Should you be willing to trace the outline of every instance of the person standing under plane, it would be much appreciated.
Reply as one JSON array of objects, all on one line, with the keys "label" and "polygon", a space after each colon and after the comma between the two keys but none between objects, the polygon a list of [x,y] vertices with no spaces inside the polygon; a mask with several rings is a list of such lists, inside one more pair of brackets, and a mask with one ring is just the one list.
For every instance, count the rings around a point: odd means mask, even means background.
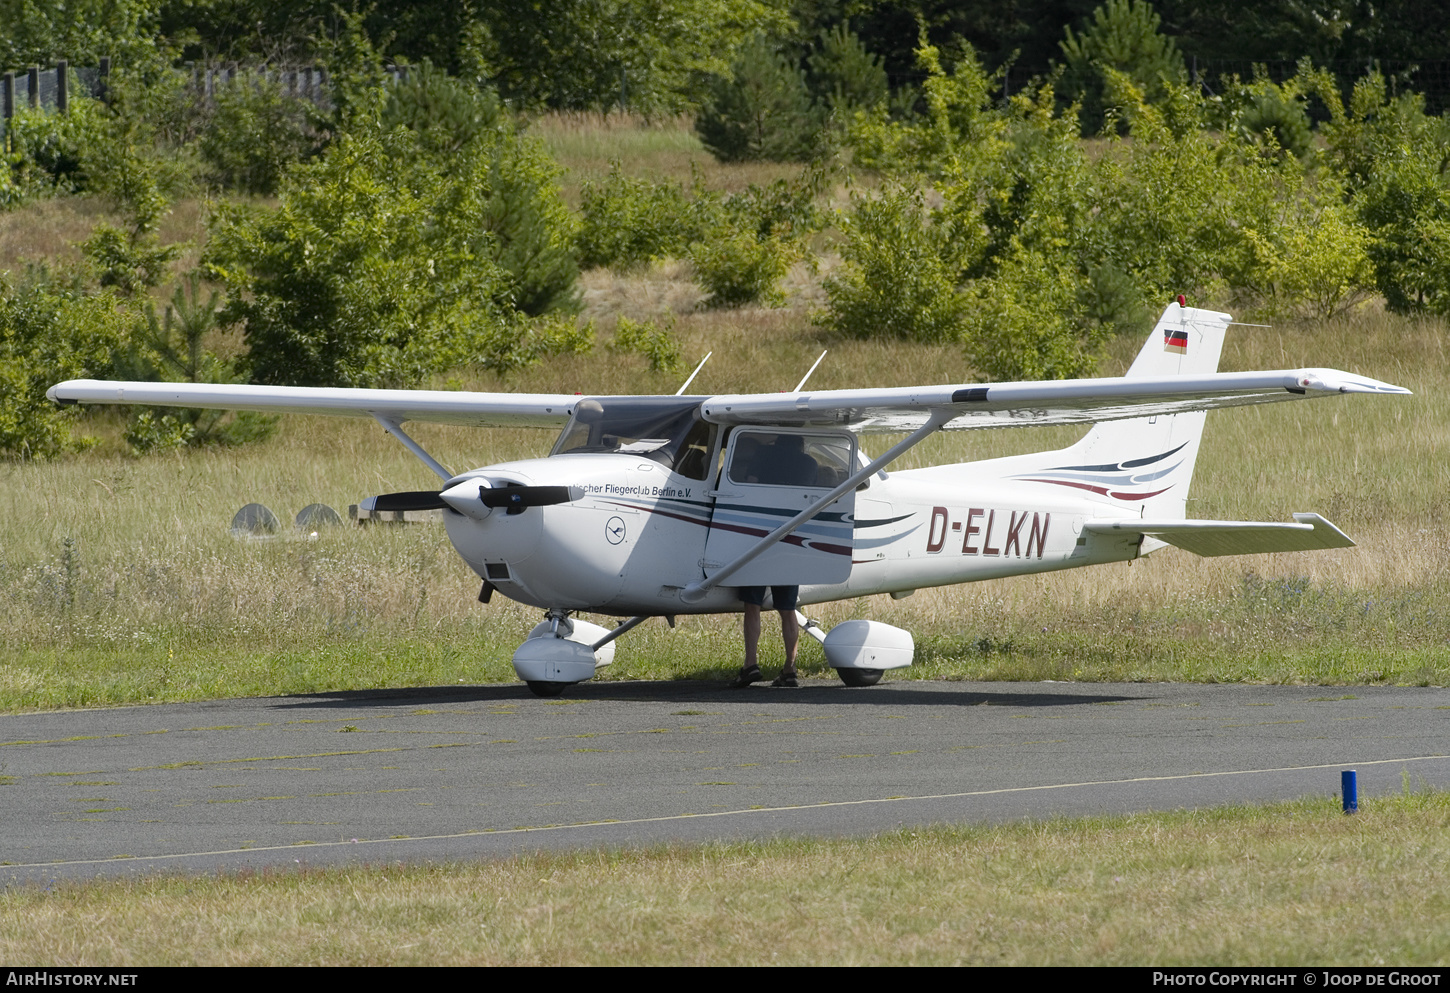
[{"label": "person standing under plane", "polygon": [[[745,481],[778,485],[815,485],[819,464],[805,452],[803,439],[797,435],[777,435],[773,444],[750,447],[748,468],[736,467],[732,472],[733,477]],[[729,685],[733,688],[743,688],[764,679],[758,665],[758,647],[766,586],[741,587],[740,597],[744,604],[743,633],[745,656],[741,671]],[[779,613],[786,658],[781,675],[771,683],[777,687],[798,687],[796,661],[799,642],[799,627],[796,615],[799,585],[770,586],[773,607]]]}]

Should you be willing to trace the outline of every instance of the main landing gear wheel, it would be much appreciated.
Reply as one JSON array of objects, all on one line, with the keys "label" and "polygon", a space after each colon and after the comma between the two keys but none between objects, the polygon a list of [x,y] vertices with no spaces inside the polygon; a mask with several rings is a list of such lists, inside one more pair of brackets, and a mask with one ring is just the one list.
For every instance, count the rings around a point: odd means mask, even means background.
[{"label": "main landing gear wheel", "polygon": [[536,696],[550,698],[559,696],[571,683],[565,682],[532,680],[527,682],[527,686]]},{"label": "main landing gear wheel", "polygon": [[879,682],[883,674],[883,670],[864,668],[838,668],[837,672],[844,684],[849,687],[867,687],[875,685]]}]

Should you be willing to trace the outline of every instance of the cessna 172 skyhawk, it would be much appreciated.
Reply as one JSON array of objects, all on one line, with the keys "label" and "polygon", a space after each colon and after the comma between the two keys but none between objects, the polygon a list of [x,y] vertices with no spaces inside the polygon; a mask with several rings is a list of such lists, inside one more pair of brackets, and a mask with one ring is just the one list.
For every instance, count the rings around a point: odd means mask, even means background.
[{"label": "cessna 172 skyhawk", "polygon": [[[376,496],[363,504],[375,510],[442,509],[452,545],[483,581],[481,601],[497,593],[547,612],[512,659],[519,676],[539,695],[554,695],[613,661],[614,639],[649,617],[738,611],[740,586],[800,585],[804,604],[1133,559],[1168,543],[1204,556],[1346,547],[1354,543],[1317,514],[1294,514],[1294,523],[1185,520],[1185,503],[1208,409],[1347,393],[1408,394],[1403,388],[1331,369],[1216,373],[1229,315],[1171,303],[1125,377],[1102,379],[718,396],[596,396],[69,381],[48,391],[58,403],[140,404],[374,417],[442,479],[441,490]],[[1081,441],[1057,451],[888,473],[886,466],[935,431],[1092,422]],[[454,473],[433,459],[400,426],[408,421],[563,428],[549,456]],[[805,622],[846,684],[872,685],[886,669],[910,664],[914,649],[910,633],[879,622],[854,619],[825,632]],[[858,439],[869,432],[907,435],[875,459],[862,452]],[[611,630],[569,616],[577,611],[629,618]]]}]

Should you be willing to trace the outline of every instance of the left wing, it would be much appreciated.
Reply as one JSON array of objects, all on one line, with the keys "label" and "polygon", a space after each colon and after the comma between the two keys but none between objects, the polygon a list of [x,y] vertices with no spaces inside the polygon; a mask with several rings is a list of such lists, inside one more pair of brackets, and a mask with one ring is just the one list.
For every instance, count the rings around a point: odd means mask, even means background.
[{"label": "left wing", "polygon": [[872,390],[841,390],[787,394],[722,395],[709,398],[702,406],[705,419],[720,424],[816,425],[835,424],[866,432],[904,432],[920,427],[935,413],[950,417],[942,427],[947,430],[1096,422],[1350,393],[1410,395],[1407,389],[1338,370],[1304,369],[1181,376],[1127,377],[955,386],[912,387]]},{"label": "left wing", "polygon": [[390,390],[74,380],[52,386],[46,394],[57,403],[125,404],[257,411],[271,413],[301,413],[382,418],[397,423],[405,421],[429,421],[471,426],[559,427],[572,413],[576,403],[584,397],[570,394],[517,394],[423,390]]}]

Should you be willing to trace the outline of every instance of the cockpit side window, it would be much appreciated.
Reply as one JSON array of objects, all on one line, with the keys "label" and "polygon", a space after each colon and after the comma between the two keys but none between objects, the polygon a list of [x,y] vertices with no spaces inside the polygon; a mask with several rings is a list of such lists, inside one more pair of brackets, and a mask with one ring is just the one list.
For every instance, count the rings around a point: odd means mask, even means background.
[{"label": "cockpit side window", "polygon": [[736,433],[728,474],[731,482],[776,486],[833,487],[848,478],[854,447],[848,436],[743,431]]}]

